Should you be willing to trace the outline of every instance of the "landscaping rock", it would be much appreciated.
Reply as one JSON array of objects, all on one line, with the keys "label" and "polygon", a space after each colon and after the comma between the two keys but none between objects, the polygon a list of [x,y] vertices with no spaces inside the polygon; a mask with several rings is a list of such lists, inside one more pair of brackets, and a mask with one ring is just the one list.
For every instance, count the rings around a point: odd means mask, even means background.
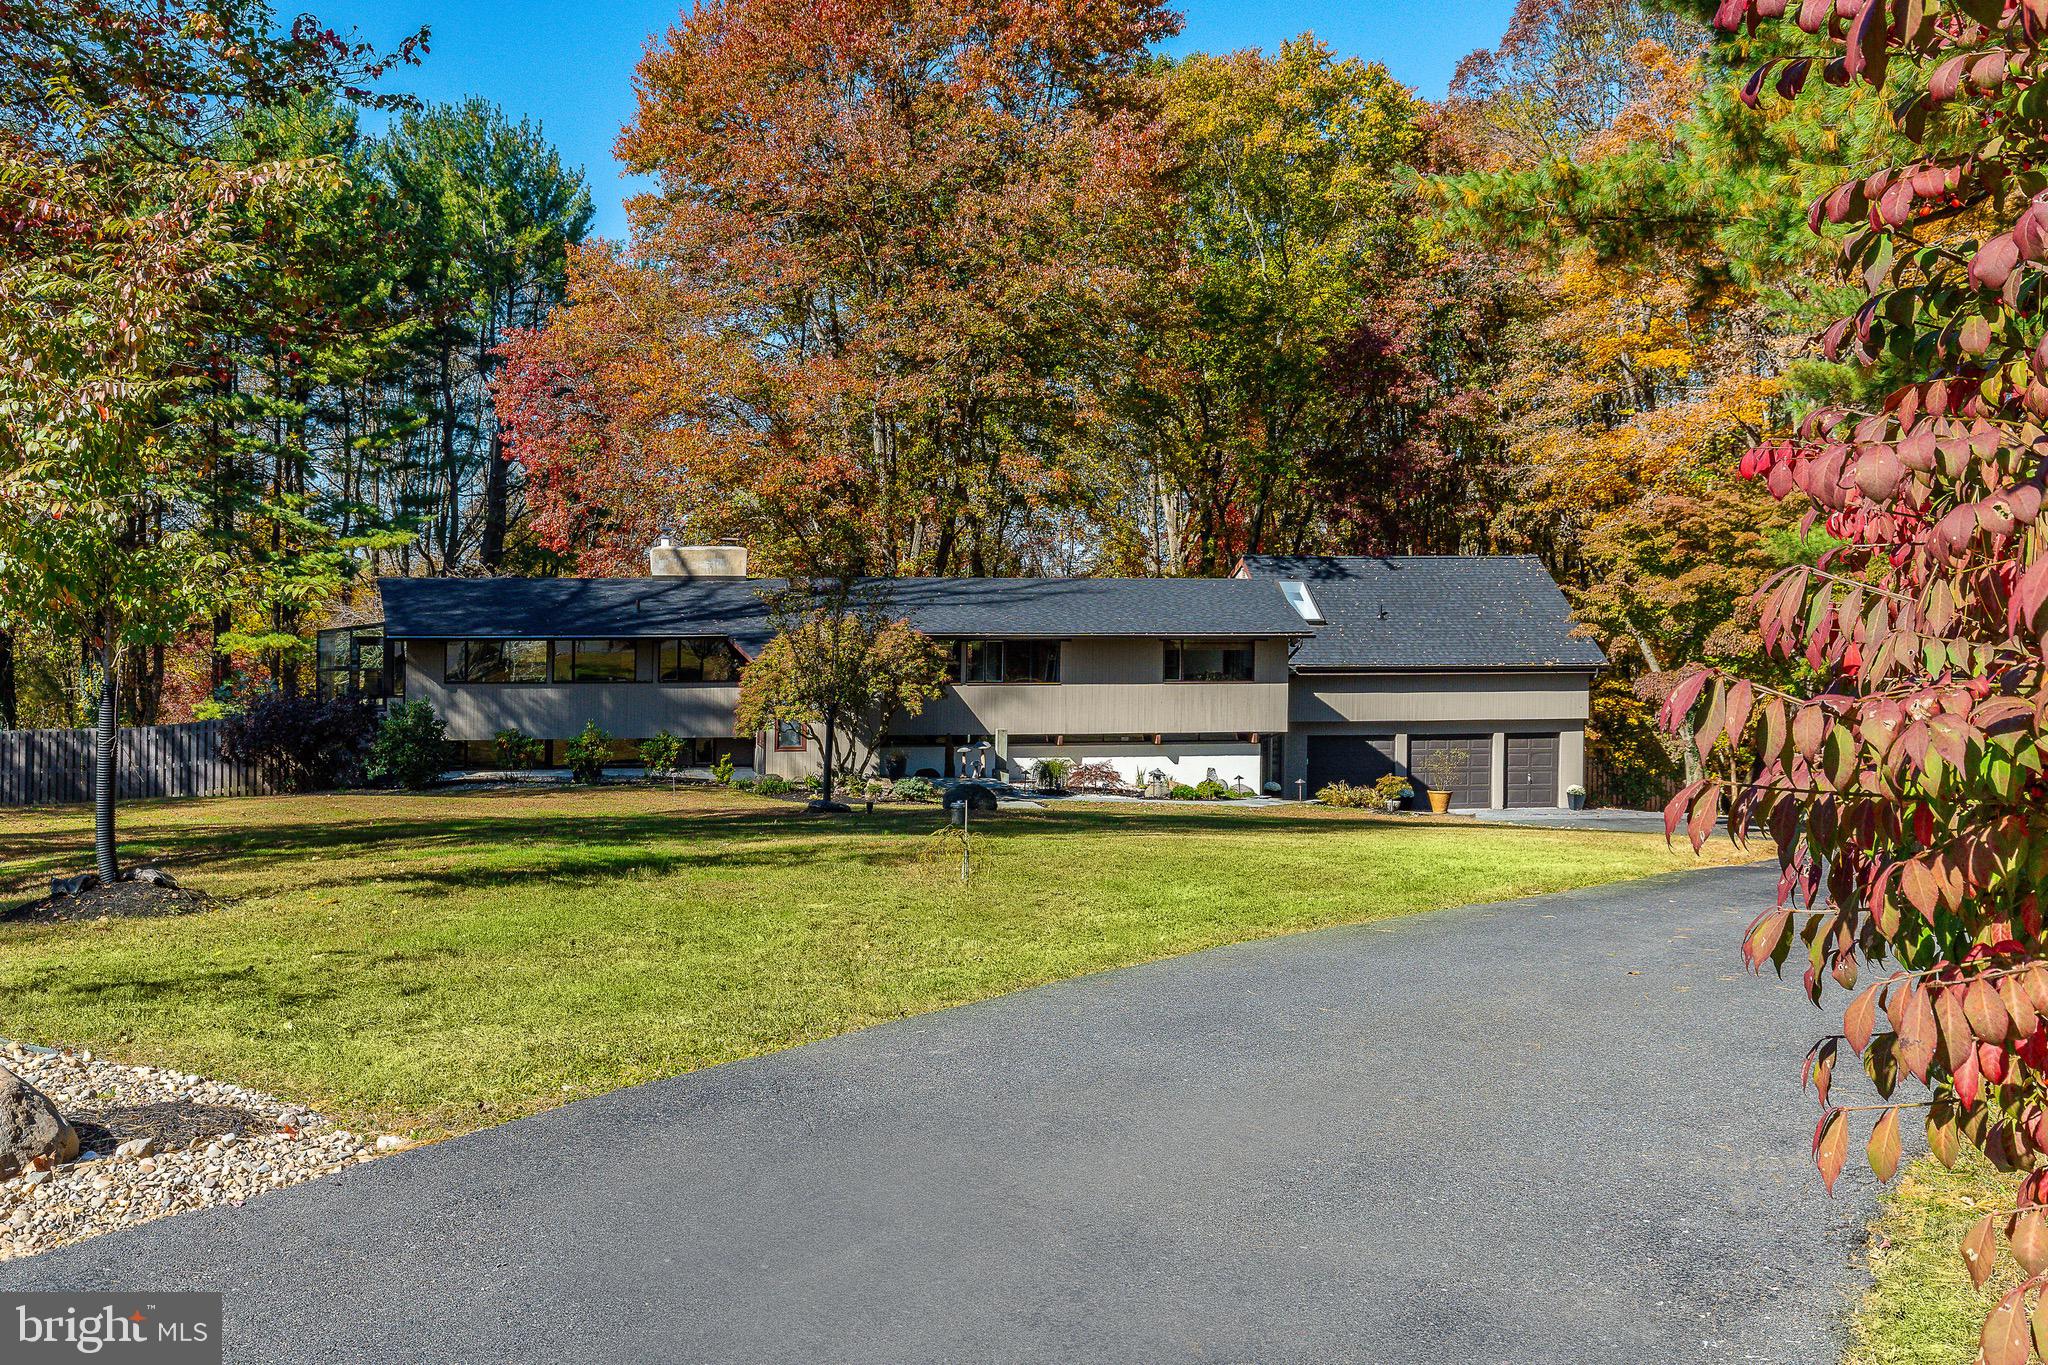
[{"label": "landscaping rock", "polygon": [[125,879],[165,888],[176,889],[180,884],[168,873],[161,869],[153,866],[140,866],[123,875]]},{"label": "landscaping rock", "polygon": [[964,805],[972,812],[994,812],[998,807],[998,799],[995,792],[983,785],[963,781],[947,790],[942,800],[943,808],[950,811]]},{"label": "landscaping rock", "polygon": [[46,1157],[55,1162],[70,1161],[79,1151],[79,1136],[44,1093],[12,1071],[0,1066],[0,1177],[15,1175],[31,1166],[36,1159]]},{"label": "landscaping rock", "polygon": [[94,873],[87,872],[66,878],[52,878],[51,883],[51,898],[80,895],[99,886],[99,877]]},{"label": "landscaping rock", "polygon": [[167,1069],[125,1066],[79,1052],[33,1049],[0,1040],[0,1078],[19,1078],[72,1120],[75,1159],[0,1179],[0,1260],[35,1254],[122,1227],[190,1209],[218,1205],[239,1206],[260,1193],[327,1175],[378,1154],[373,1139],[333,1129],[325,1119],[303,1107],[233,1085]]}]

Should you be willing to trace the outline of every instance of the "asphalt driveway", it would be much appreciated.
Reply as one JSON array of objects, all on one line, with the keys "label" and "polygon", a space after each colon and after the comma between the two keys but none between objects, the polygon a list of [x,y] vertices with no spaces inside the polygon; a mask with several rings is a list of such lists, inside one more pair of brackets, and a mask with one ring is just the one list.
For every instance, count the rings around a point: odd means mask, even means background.
[{"label": "asphalt driveway", "polygon": [[1736,956],[1741,928],[1773,884],[1768,870],[1734,868],[1243,945],[1043,988],[594,1099],[228,1208],[185,1215],[0,1268],[0,1289],[225,1290],[230,1359],[241,1361],[815,1361],[1350,1360],[1377,1362],[1828,1361],[1834,1358],[1871,1181],[1853,1170],[1828,1200],[1806,1162],[1812,1110],[1797,1088],[1803,1044],[1822,1021],[1793,985],[1747,975]]}]

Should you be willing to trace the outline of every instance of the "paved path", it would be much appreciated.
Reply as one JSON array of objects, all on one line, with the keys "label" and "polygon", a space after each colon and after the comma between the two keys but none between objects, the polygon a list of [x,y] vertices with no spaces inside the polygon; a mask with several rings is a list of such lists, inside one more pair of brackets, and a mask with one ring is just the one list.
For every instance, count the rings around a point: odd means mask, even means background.
[{"label": "paved path", "polygon": [[196,1212],[0,1269],[0,1288],[213,1288],[226,1291],[231,1359],[242,1361],[820,1361],[1353,1360],[1371,1362],[1831,1361],[1870,1183],[1852,1172],[1829,1202],[1806,1166],[1810,1111],[1798,1093],[1799,1055],[1818,1018],[1794,988],[1740,970],[1735,943],[1770,875],[1747,869],[1702,873],[1229,948],[1062,984],[594,1099],[262,1198],[245,1209]]}]

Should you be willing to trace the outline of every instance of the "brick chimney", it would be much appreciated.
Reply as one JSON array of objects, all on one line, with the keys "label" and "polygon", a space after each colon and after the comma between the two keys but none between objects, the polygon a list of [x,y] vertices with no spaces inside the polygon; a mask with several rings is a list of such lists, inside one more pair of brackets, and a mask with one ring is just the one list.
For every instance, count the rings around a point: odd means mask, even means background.
[{"label": "brick chimney", "polygon": [[649,575],[655,577],[742,579],[746,577],[748,555],[745,547],[737,545],[678,545],[664,535],[648,551]]}]

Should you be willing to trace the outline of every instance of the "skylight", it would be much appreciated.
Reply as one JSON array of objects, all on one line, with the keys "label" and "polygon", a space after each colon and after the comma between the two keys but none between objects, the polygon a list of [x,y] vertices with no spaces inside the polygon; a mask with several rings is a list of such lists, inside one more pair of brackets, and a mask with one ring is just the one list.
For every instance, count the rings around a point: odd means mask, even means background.
[{"label": "skylight", "polygon": [[1280,585],[1289,603],[1307,623],[1324,624],[1325,618],[1309,592],[1306,584],[1298,580],[1283,580]]}]

